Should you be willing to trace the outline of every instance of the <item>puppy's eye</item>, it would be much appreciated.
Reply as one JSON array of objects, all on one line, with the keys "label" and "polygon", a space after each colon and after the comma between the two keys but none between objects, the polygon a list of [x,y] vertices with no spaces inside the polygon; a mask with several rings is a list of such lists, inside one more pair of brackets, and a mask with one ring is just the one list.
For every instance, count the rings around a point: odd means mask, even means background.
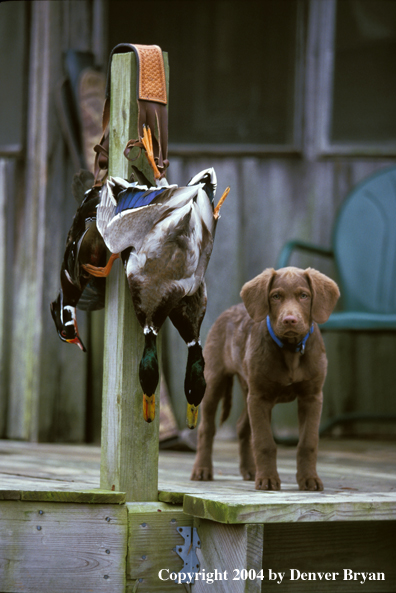
[{"label": "puppy's eye", "polygon": [[278,293],[274,293],[272,296],[273,301],[274,300],[278,300],[280,299],[280,295]]},{"label": "puppy's eye", "polygon": [[309,295],[307,293],[303,292],[302,294],[301,292],[300,299],[305,300],[309,298]]}]

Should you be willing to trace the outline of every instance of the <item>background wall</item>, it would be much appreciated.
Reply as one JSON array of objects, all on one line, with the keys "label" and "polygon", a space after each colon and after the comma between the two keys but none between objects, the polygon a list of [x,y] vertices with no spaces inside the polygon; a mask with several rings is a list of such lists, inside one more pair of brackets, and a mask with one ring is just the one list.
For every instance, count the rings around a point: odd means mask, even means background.
[{"label": "background wall", "polygon": [[[274,267],[282,245],[293,237],[330,247],[332,228],[339,206],[354,185],[372,173],[396,162],[395,112],[390,107],[395,88],[396,22],[393,5],[385,0],[265,2],[224,0],[192,2],[147,0],[141,4],[115,0],[45,1],[25,3],[24,21],[29,33],[22,67],[29,73],[25,92],[27,115],[20,144],[0,150],[0,259],[0,353],[1,357],[0,436],[33,440],[98,441],[100,434],[101,374],[103,339],[103,313],[79,314],[80,334],[92,345],[88,356],[58,340],[49,311],[49,303],[57,295],[64,242],[76,206],[69,190],[74,169],[56,116],[55,87],[64,75],[64,52],[69,48],[93,52],[98,67],[105,71],[108,53],[117,42],[156,43],[170,54],[170,182],[183,185],[200,170],[213,165],[218,176],[218,196],[228,184],[232,190],[222,209],[213,253],[207,272],[208,308],[202,331],[203,342],[217,315],[238,301],[241,285],[267,267]],[[391,334],[326,335],[330,369],[325,391],[324,418],[345,411],[396,412],[394,397],[396,340]],[[183,387],[186,353],[184,344],[169,323],[164,332],[165,374],[178,423],[183,427],[185,409]],[[279,406],[273,415],[277,433],[290,434],[297,430],[294,404]],[[334,277],[336,273],[329,261],[294,255],[292,265],[313,266]],[[392,433],[392,427],[365,426],[353,430]],[[235,402],[228,428],[232,433],[241,403]]]}]

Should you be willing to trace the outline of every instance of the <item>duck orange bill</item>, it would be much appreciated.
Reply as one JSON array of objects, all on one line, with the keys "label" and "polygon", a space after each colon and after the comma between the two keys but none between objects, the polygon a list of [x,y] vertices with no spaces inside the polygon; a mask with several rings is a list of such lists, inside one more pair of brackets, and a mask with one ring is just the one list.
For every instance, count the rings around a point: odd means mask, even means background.
[{"label": "duck orange bill", "polygon": [[154,420],[155,416],[155,394],[148,396],[145,394],[143,394],[143,412],[144,420],[149,423],[150,423]]},{"label": "duck orange bill", "polygon": [[188,428],[193,429],[196,427],[198,419],[198,410],[199,406],[195,406],[191,404],[187,404],[187,424]]},{"label": "duck orange bill", "polygon": [[86,349],[82,341],[78,335],[78,333],[75,338],[71,339],[66,339],[66,342],[73,344],[75,344],[84,352],[86,352]]}]

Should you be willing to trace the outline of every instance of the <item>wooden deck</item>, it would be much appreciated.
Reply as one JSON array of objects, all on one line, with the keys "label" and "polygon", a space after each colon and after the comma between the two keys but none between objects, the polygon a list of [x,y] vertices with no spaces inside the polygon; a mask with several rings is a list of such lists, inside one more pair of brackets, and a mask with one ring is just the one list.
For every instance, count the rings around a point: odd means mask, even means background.
[{"label": "wooden deck", "polygon": [[[92,446],[37,444],[13,441],[0,441],[0,592],[5,592],[115,591],[180,591],[185,587],[170,580],[160,581],[157,573],[162,568],[178,573],[184,564],[172,549],[184,542],[175,527],[184,525],[197,527],[202,547],[197,552],[202,570],[228,572],[226,581],[219,578],[209,585],[205,580],[197,580],[190,591],[266,591],[272,588],[282,592],[329,591],[360,592],[364,578],[364,591],[396,592],[396,442],[321,439],[318,472],[326,487],[322,493],[300,493],[295,482],[295,448],[278,447],[278,467],[282,482],[282,492],[256,492],[252,482],[244,482],[239,476],[236,442],[216,440],[214,454],[215,480],[209,483],[191,482],[189,478],[194,458],[194,453],[161,451],[159,465],[159,503],[125,503],[124,493],[99,490],[100,448]],[[231,582],[235,570],[245,568],[265,577]],[[319,571],[337,574],[336,578],[317,582]],[[281,584],[269,579],[275,572],[284,573]],[[366,577],[353,578],[354,573],[367,573]],[[72,572],[75,585],[69,586]],[[166,551],[164,546],[167,539],[170,543]]]}]

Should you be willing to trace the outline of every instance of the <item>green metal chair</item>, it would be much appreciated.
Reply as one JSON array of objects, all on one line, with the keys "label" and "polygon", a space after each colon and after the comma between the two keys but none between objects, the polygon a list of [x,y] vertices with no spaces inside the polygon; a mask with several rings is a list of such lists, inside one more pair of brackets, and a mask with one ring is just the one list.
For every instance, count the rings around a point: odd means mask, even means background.
[{"label": "green metal chair", "polygon": [[[326,249],[322,247],[296,240],[285,243],[277,262],[277,268],[288,266],[293,251],[297,250],[317,255],[334,258],[342,298],[341,302],[343,309],[332,314],[327,322],[321,326],[321,331],[396,331],[396,166],[381,171],[369,177],[355,187],[346,198],[340,209],[334,226],[332,240],[332,249]],[[321,430],[321,434],[337,424],[355,421],[382,421],[396,420],[396,416],[386,416],[354,414],[347,414],[330,420]]]}]

